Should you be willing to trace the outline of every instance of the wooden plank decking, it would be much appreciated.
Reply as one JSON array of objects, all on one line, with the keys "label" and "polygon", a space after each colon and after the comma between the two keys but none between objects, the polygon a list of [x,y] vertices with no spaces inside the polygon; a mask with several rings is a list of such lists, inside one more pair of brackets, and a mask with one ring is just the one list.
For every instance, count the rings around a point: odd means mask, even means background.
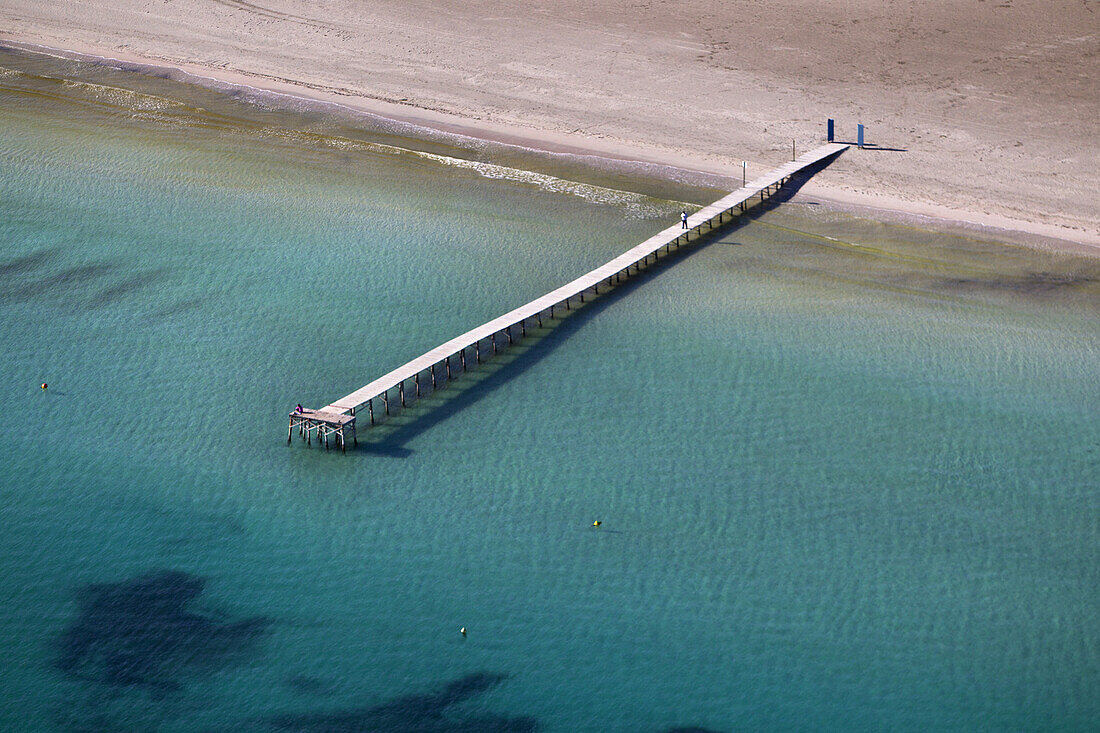
[{"label": "wooden plank decking", "polygon": [[640,269],[651,258],[688,242],[692,237],[716,228],[727,216],[734,217],[755,195],[763,198],[795,174],[845,150],[848,145],[832,143],[808,152],[756,179],[721,199],[689,216],[686,229],[679,223],[658,233],[603,265],[540,297],[448,341],[376,379],[364,386],[318,410],[310,412],[309,419],[341,427],[348,425],[341,417],[354,415],[364,407],[368,407],[372,425],[375,421],[376,399],[381,398],[385,413],[390,413],[390,392],[396,388],[401,405],[406,404],[405,385],[412,379],[417,397],[421,391],[420,376],[428,372],[434,389],[438,381],[451,378],[452,370],[465,370],[467,357],[480,361],[482,345],[494,351],[522,335],[531,319],[541,320],[544,313],[552,317],[558,307],[569,308],[571,301],[605,285],[609,287],[630,274],[630,268]]}]

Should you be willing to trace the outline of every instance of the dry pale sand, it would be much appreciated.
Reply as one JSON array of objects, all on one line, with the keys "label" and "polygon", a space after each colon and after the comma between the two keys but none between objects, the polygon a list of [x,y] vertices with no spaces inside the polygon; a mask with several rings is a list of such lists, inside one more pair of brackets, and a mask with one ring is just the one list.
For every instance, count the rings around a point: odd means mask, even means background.
[{"label": "dry pale sand", "polygon": [[869,141],[883,149],[849,151],[803,190],[833,200],[1012,229],[1100,248],[1100,0],[589,0],[431,2],[427,0],[57,0],[0,0],[0,39],[171,66],[227,80],[343,102],[399,119],[547,149],[571,149],[675,165],[740,178],[740,160],[748,159],[751,176],[788,158],[793,138],[803,150],[823,140],[825,118],[836,117],[840,138],[854,139],[857,120],[867,124]]}]

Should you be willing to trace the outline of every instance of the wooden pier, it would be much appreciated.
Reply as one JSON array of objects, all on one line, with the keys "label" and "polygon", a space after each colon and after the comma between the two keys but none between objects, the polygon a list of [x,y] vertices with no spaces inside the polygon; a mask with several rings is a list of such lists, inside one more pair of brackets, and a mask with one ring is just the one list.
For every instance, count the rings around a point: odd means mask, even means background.
[{"label": "wooden pier", "polygon": [[308,445],[314,435],[327,449],[330,436],[345,451],[348,436],[357,445],[355,430],[356,418],[365,410],[371,426],[422,396],[429,388],[433,391],[459,374],[525,336],[528,327],[572,308],[575,302],[583,303],[587,293],[599,294],[601,288],[610,289],[666,254],[736,218],[757,195],[762,201],[775,192],[792,176],[842,152],[848,145],[830,143],[802,155],[689,216],[685,226],[681,223],[664,230],[603,265],[541,297],[452,339],[322,408],[290,412],[289,444],[296,426]]},{"label": "wooden pier", "polygon": [[346,439],[350,436],[355,446],[357,445],[354,414],[304,408],[291,412],[288,434],[288,444],[292,439],[296,427],[308,446],[312,444],[313,436],[316,435],[318,444],[328,449],[330,437],[346,453]]}]

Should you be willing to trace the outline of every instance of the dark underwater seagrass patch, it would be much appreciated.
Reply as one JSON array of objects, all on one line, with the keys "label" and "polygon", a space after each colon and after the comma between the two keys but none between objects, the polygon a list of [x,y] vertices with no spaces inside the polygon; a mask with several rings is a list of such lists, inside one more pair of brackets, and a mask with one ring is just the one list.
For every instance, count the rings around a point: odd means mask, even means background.
[{"label": "dark underwater seagrass patch", "polygon": [[538,729],[537,720],[527,716],[513,717],[463,711],[462,704],[487,692],[505,680],[508,676],[489,672],[477,672],[452,680],[436,691],[401,697],[376,706],[307,713],[286,713],[267,717],[262,721],[270,730],[291,731],[298,733],[320,733],[372,731],[416,731],[424,733],[531,733]]},{"label": "dark underwater seagrass patch", "polygon": [[258,616],[230,622],[188,609],[203,592],[206,580],[181,571],[161,570],[116,583],[91,584],[79,589],[79,615],[60,636],[56,667],[70,677],[112,687],[140,687],[162,692],[179,690],[188,678],[208,674],[253,655],[270,626],[270,619]]}]

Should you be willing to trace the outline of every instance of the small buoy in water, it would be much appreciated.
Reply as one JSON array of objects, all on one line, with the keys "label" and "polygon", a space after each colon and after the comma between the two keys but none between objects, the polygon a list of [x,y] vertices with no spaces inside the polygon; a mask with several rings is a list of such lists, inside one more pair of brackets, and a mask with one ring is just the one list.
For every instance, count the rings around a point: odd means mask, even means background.
[{"label": "small buoy in water", "polygon": [[465,637],[467,634],[466,627],[462,627],[460,630],[460,633]]},{"label": "small buoy in water", "polygon": [[48,386],[47,383],[42,383],[41,385],[41,389],[44,390],[46,390]]},{"label": "small buoy in water", "polygon": [[593,526],[595,527],[599,527],[602,523],[601,521],[597,520],[593,522]]}]

